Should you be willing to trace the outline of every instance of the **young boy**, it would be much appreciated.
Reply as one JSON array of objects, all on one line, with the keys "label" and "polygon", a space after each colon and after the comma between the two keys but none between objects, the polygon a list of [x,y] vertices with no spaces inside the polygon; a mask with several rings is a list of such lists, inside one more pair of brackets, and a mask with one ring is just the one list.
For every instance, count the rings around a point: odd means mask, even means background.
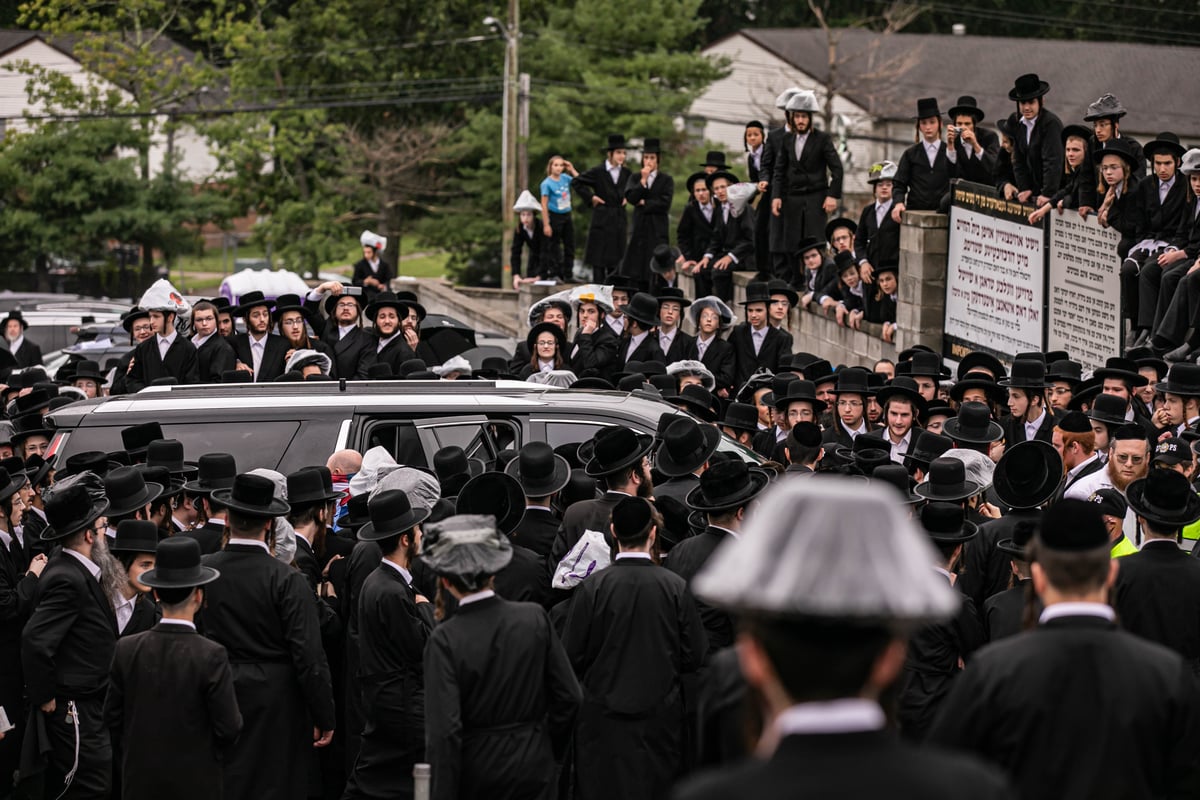
[{"label": "young boy", "polygon": [[[518,289],[522,283],[529,283],[549,277],[549,258],[543,253],[547,240],[542,226],[536,223],[536,214],[541,211],[542,207],[528,190],[524,190],[514,206],[519,219],[513,238],[510,255],[514,289]],[[521,261],[521,253],[526,247],[529,251],[526,268],[524,272],[526,277],[522,278]]]},{"label": "young boy", "polygon": [[885,268],[881,267],[876,274],[876,291],[870,294],[866,303],[865,316],[868,321],[883,324],[882,337],[884,341],[890,342],[894,341],[896,325],[898,280],[896,274],[896,267],[889,266]]},{"label": "young boy", "polygon": [[883,161],[870,166],[868,183],[872,185],[875,201],[863,210],[855,235],[855,249],[858,259],[859,272],[862,282],[868,284],[872,282],[875,269],[880,265],[899,264],[900,226],[891,216],[893,201],[894,180],[898,167],[893,162]]}]

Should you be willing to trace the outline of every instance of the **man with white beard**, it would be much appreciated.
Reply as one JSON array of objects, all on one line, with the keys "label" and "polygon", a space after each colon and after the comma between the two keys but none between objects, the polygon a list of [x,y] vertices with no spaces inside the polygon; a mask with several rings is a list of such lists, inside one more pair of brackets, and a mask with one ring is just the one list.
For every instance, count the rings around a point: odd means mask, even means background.
[{"label": "man with white beard", "polygon": [[[62,552],[50,561],[39,580],[39,600],[22,634],[22,662],[30,705],[29,727],[44,728],[50,747],[44,780],[47,796],[74,797],[108,797],[112,787],[112,755],[109,731],[103,721],[103,705],[108,683],[108,671],[119,632],[110,600],[126,579],[120,564],[107,550],[106,535],[108,502],[99,476],[89,471],[68,477],[43,492],[47,526],[40,539],[62,543]],[[35,715],[43,715],[39,724]]]},{"label": "man with white beard", "polygon": [[[1129,423],[1118,428],[1112,432],[1108,446],[1108,458],[1105,468],[1080,479],[1072,484],[1064,493],[1064,498],[1088,500],[1095,491],[1104,488],[1115,488],[1124,496],[1127,488],[1132,481],[1146,477],[1150,464],[1150,445],[1143,428],[1138,423]],[[1132,511],[1127,511],[1123,527],[1126,538],[1131,542],[1136,542],[1136,519]]]}]

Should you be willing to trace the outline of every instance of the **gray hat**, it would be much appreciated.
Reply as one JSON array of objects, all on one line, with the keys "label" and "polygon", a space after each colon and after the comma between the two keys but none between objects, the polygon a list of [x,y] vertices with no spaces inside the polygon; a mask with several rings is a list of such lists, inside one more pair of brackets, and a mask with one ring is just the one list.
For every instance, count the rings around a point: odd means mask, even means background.
[{"label": "gray hat", "polygon": [[494,516],[463,514],[449,517],[439,522],[426,525],[420,558],[432,570],[440,575],[471,577],[496,574],[511,561],[513,549],[508,537],[498,529]]},{"label": "gray hat", "polygon": [[850,624],[913,623],[944,619],[956,613],[960,603],[953,589],[928,566],[937,559],[928,538],[896,500],[894,488],[831,477],[825,480],[784,480],[764,493],[739,539],[730,539],[719,548],[695,579],[696,594],[714,605],[747,613],[781,617],[834,620]]}]

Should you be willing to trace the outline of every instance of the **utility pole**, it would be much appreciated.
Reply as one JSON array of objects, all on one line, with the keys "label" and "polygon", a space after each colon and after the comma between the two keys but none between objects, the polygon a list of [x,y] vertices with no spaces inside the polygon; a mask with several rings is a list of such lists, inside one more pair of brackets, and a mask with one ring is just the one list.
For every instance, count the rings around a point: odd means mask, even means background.
[{"label": "utility pole", "polygon": [[518,138],[517,123],[519,52],[518,48],[520,35],[519,20],[519,0],[509,0],[507,25],[503,27],[506,44],[504,67],[504,88],[502,114],[503,119],[502,146],[502,211],[503,227],[501,261],[502,269],[500,283],[502,289],[512,285],[512,267],[508,261],[515,221],[513,206],[516,200],[517,166],[516,146]]},{"label": "utility pole", "polygon": [[527,146],[530,134],[529,119],[531,81],[529,73],[521,72],[519,76],[518,107],[517,170],[518,181],[523,183],[529,179],[529,170]]}]

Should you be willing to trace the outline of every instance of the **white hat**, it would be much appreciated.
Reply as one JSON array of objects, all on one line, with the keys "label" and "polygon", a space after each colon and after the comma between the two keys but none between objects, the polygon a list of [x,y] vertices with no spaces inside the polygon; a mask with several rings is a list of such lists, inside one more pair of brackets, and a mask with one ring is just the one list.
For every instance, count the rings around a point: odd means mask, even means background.
[{"label": "white hat", "polygon": [[870,165],[868,172],[869,177],[868,183],[873,184],[881,180],[894,180],[898,170],[897,165],[893,162],[887,160]]},{"label": "white hat", "polygon": [[810,90],[800,90],[793,95],[787,102],[786,107],[786,112],[797,112],[820,113],[821,110],[814,92]]},{"label": "white hat", "polygon": [[694,580],[696,594],[714,605],[745,612],[787,617],[831,619],[846,623],[915,623],[945,619],[957,612],[961,601],[950,585],[928,566],[937,559],[928,538],[895,499],[895,488],[830,477],[826,480],[784,479],[761,495],[739,538],[727,537]]},{"label": "white hat", "polygon": [[1180,171],[1186,175],[1200,174],[1200,149],[1196,148],[1192,148],[1185,152],[1183,156]]},{"label": "white hat", "polygon": [[328,355],[312,349],[299,349],[294,351],[292,356],[285,365],[285,372],[290,372],[314,364],[318,366],[323,374],[329,375],[332,367],[332,361]]},{"label": "white hat", "polygon": [[453,373],[471,373],[472,369],[471,364],[465,358],[460,355],[456,355],[448,360],[440,366],[431,367],[431,371],[440,377]]},{"label": "white hat", "polygon": [[435,476],[412,467],[400,466],[381,477],[376,485],[369,493],[373,496],[386,490],[401,490],[407,495],[412,508],[426,510],[432,509],[442,495],[439,481]]},{"label": "white hat", "polygon": [[727,197],[732,207],[732,212],[734,217],[740,216],[757,192],[757,184],[743,182],[730,185],[727,189]]},{"label": "white hat", "polygon": [[531,383],[564,389],[568,388],[578,380],[578,376],[571,370],[553,370],[546,372],[534,372],[527,377],[526,381]]},{"label": "white hat", "polygon": [[541,206],[529,190],[523,190],[512,209],[517,212],[525,211],[540,212]]},{"label": "white hat", "polygon": [[191,306],[168,280],[160,278],[155,281],[143,294],[138,303],[138,307],[145,310],[166,311],[174,312],[180,317],[184,317],[190,314]]},{"label": "white hat", "polygon": [[986,455],[977,451],[963,448],[953,448],[943,453],[943,457],[954,458],[963,462],[966,479],[978,483],[981,488],[981,492],[990,488],[993,482],[993,475],[996,464]]},{"label": "white hat", "polygon": [[794,95],[802,91],[799,87],[790,87],[778,96],[775,101],[775,107],[782,110],[786,108],[789,101]]},{"label": "white hat", "polygon": [[613,286],[609,285],[591,284],[583,284],[570,290],[568,297],[577,315],[579,305],[585,302],[593,303],[606,312],[612,311],[614,306],[612,295]]},{"label": "white hat", "polygon": [[387,238],[379,235],[368,230],[361,233],[360,238],[360,242],[363,247],[370,246],[378,253],[386,251],[387,242]]},{"label": "white hat", "polygon": [[[295,530],[285,517],[275,517],[274,522],[274,556],[280,561],[289,565],[293,560],[297,547]],[[276,500],[287,500],[286,479],[284,475],[276,471],[264,468],[258,468],[249,472],[248,474],[264,477],[272,481],[274,485],[273,496]]]},{"label": "white hat", "polygon": [[710,308],[717,312],[720,319],[719,329],[724,329],[736,323],[737,317],[730,306],[716,296],[711,295],[696,299],[687,310],[687,315],[694,328],[699,329],[699,318],[703,309]]},{"label": "white hat", "polygon": [[673,376],[697,376],[701,378],[701,386],[711,392],[715,387],[715,378],[711,371],[699,360],[680,360],[667,365],[666,374]]}]

